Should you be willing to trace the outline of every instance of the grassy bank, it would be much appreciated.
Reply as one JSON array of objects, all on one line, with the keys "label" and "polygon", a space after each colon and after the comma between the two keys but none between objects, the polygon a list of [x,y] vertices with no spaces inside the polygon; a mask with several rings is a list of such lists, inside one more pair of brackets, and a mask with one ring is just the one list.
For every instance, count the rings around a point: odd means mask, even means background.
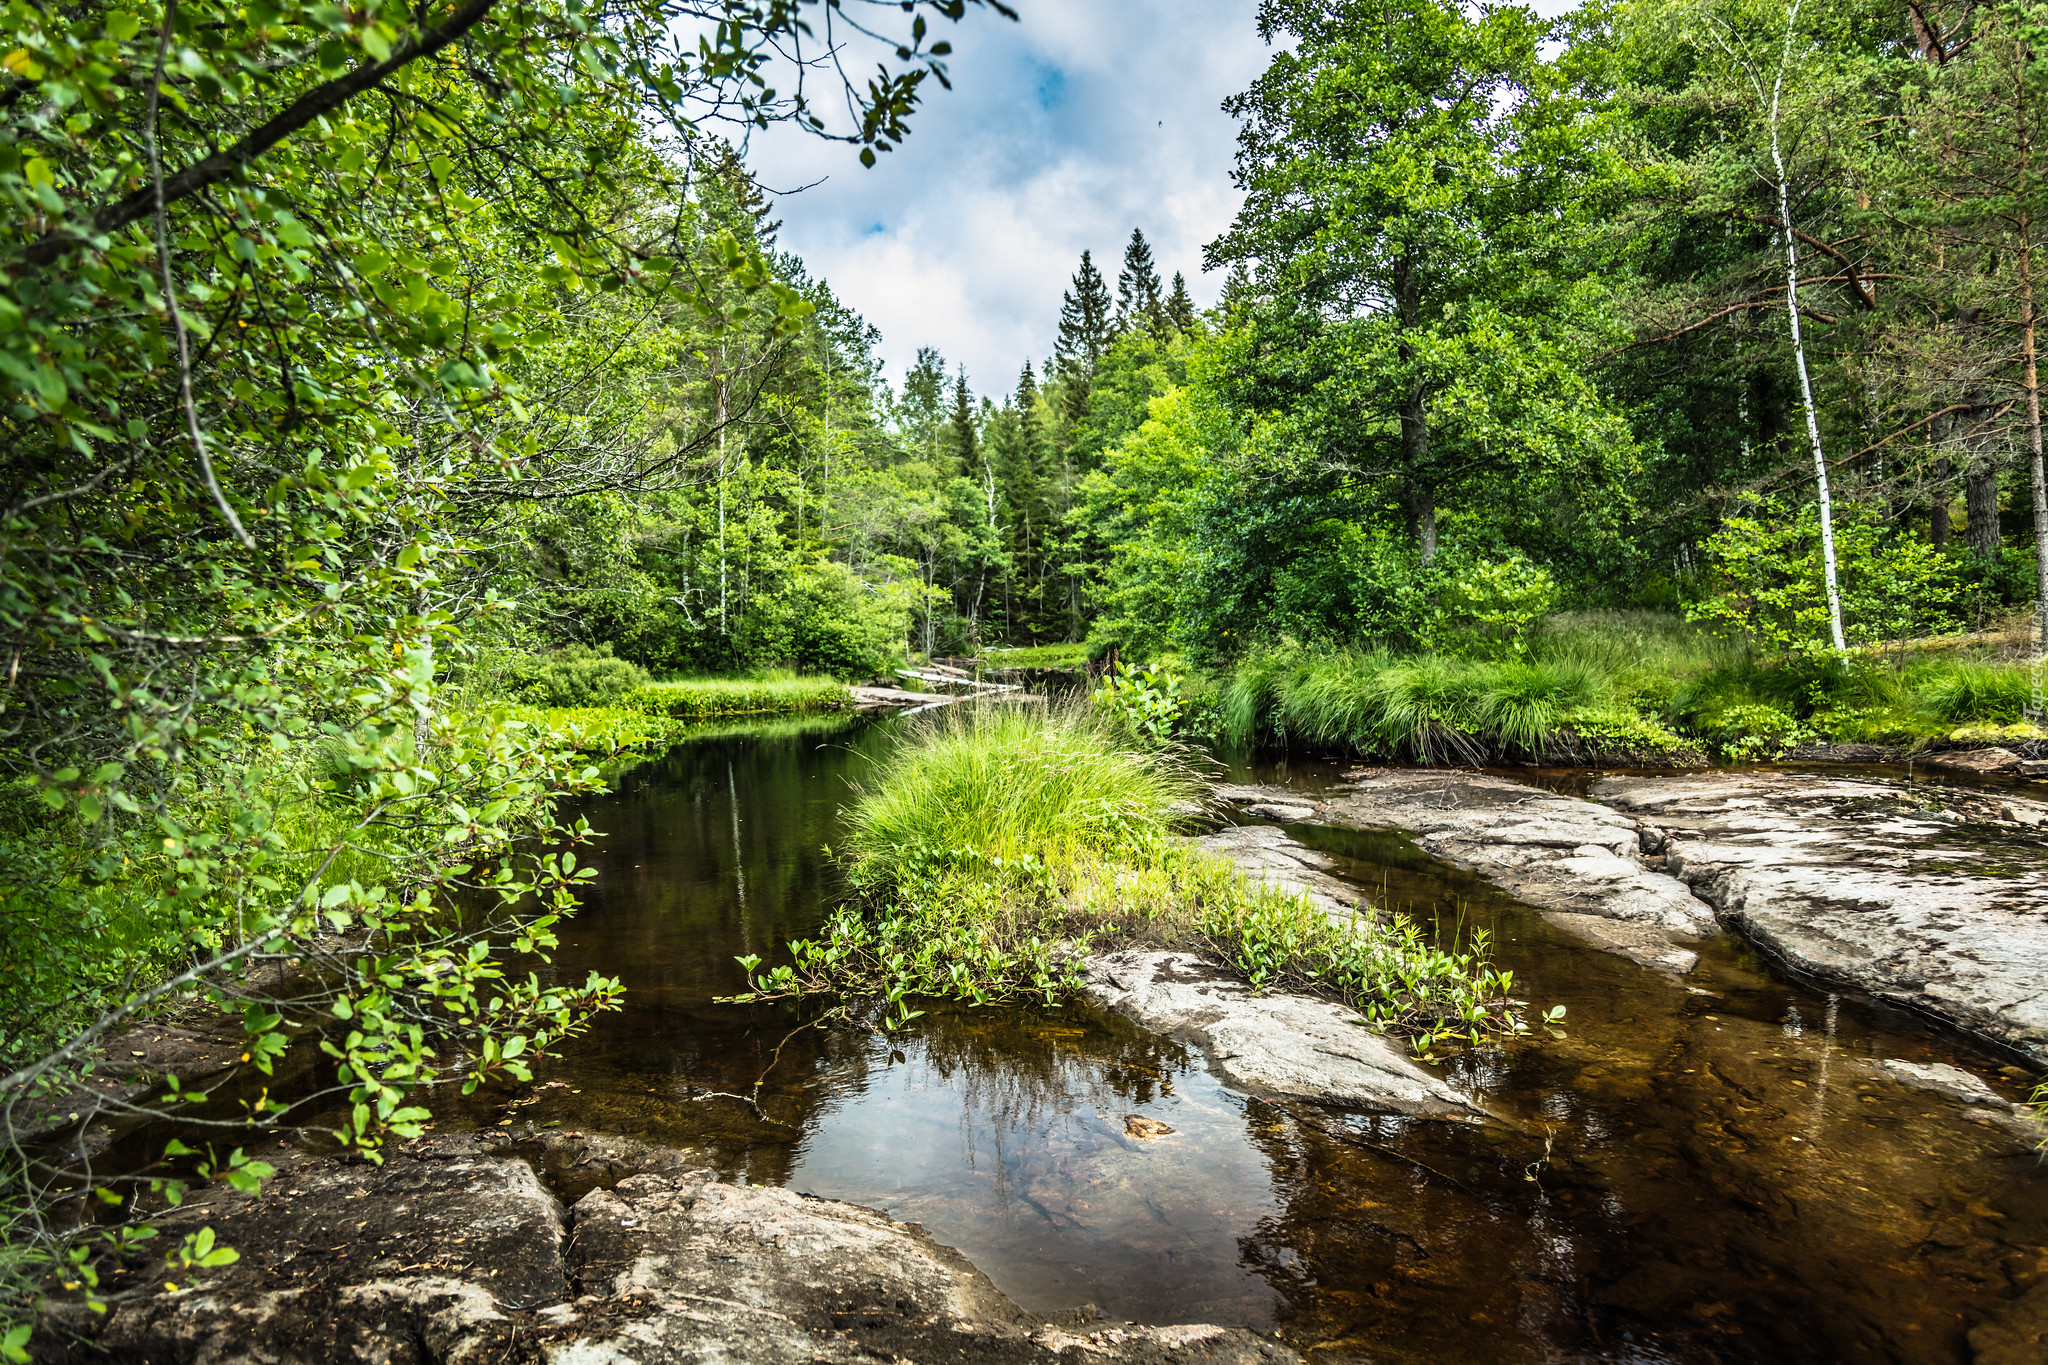
[{"label": "grassy bank", "polygon": [[1380,1026],[1429,1044],[1453,1031],[1475,1037],[1520,1026],[1506,1004],[1507,975],[1493,971],[1482,942],[1451,953],[1430,945],[1418,926],[1394,913],[1337,923],[1306,899],[1243,879],[1230,864],[1173,837],[1184,829],[1206,786],[1181,757],[1129,747],[1085,714],[1013,707],[949,708],[914,730],[872,776],[849,812],[844,856],[855,897],[835,914],[820,939],[792,944],[794,962],[754,976],[758,996],[816,992],[886,999],[897,1022],[915,1015],[908,1002],[919,995],[980,1003],[1023,995],[1056,1005],[1076,993],[1085,954],[1136,945],[1197,947],[1218,955],[1259,988],[1287,985],[1340,996]]},{"label": "grassy bank", "polygon": [[1762,656],[1693,628],[1677,619],[1643,612],[1555,616],[1532,634],[1520,656],[1503,660],[1351,650],[1271,649],[1242,661],[1220,684],[1219,707],[1223,731],[1234,739],[1273,738],[1371,755],[1432,761],[1533,760],[1649,764],[1696,761],[1709,755],[1732,761],[1767,760],[1804,745],[1858,743],[1905,748],[2022,743],[2045,738],[2023,715],[2033,687],[2026,666],[1957,649],[1900,649],[1831,655]]},{"label": "grassy bank", "polygon": [[809,713],[839,709],[851,704],[851,689],[838,679],[781,672],[765,672],[739,677],[696,677],[646,683],[628,693],[621,704],[655,715],[687,719],[750,715]]}]

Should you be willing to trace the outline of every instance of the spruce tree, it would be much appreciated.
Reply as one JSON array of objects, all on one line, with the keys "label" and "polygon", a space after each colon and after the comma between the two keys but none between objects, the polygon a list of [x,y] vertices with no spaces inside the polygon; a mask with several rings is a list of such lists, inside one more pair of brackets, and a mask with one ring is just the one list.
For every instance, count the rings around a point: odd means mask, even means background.
[{"label": "spruce tree", "polygon": [[1150,246],[1139,229],[1134,228],[1126,250],[1119,278],[1115,333],[1121,335],[1142,327],[1159,334],[1165,331],[1161,285]]},{"label": "spruce tree", "polygon": [[962,470],[972,470],[977,451],[977,432],[974,411],[964,366],[956,371],[953,400],[949,423],[954,453]]},{"label": "spruce tree", "polygon": [[1091,253],[1084,250],[1070,289],[1063,296],[1057,351],[1062,370],[1078,376],[1084,384],[1092,376],[1111,339],[1111,299],[1103,277],[1092,261]]},{"label": "spruce tree", "polygon": [[1015,394],[1015,404],[1019,411],[1028,416],[1035,405],[1039,388],[1037,378],[1030,361],[1027,358],[1022,367]]},{"label": "spruce tree", "polygon": [[1172,290],[1164,305],[1165,316],[1169,325],[1177,332],[1186,333],[1193,329],[1196,319],[1195,309],[1187,289],[1184,275],[1177,270],[1173,278]]}]

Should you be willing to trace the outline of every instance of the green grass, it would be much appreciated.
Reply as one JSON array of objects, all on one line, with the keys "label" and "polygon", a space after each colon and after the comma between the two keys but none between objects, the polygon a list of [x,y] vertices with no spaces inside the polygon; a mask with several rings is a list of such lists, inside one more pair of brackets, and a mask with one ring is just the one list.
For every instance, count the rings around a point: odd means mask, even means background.
[{"label": "green grass", "polygon": [[1170,759],[1119,747],[1093,721],[1076,713],[1048,712],[1028,705],[955,706],[932,714],[861,784],[859,798],[849,812],[845,846],[855,887],[883,891],[899,883],[912,865],[965,850],[978,858],[1008,862],[1030,858],[1057,867],[1087,856],[1149,852],[1185,821],[1180,809],[1200,799],[1206,789],[1197,774]]},{"label": "green grass", "polygon": [[1263,736],[1366,754],[1428,761],[1678,759],[1708,751],[1733,762],[1767,759],[1810,743],[1875,743],[1904,749],[1942,744],[2016,743],[2045,737],[2022,719],[2033,685],[2026,666],[1952,654],[1881,652],[1761,657],[1672,617],[1646,613],[1585,613],[1555,615],[1532,632],[1527,657],[1506,662],[1380,651],[1272,649],[1244,660],[1221,683],[1222,732],[1237,740]]},{"label": "green grass", "polygon": [[761,972],[759,958],[743,959],[754,988],[745,999],[818,992],[883,1002],[883,1021],[892,1028],[917,1016],[910,1002],[919,995],[982,1003],[1025,994],[1056,1006],[1078,991],[1085,955],[1139,943],[1205,949],[1257,988],[1290,985],[1345,998],[1378,1027],[1409,1034],[1424,1051],[1452,1033],[1477,1038],[1523,1027],[1507,1001],[1510,975],[1492,970],[1483,937],[1463,947],[1436,947],[1413,922],[1392,913],[1333,919],[1309,899],[1244,879],[1231,864],[1176,838],[1206,786],[1174,751],[1134,750],[1084,712],[1006,706],[954,709],[917,728],[881,764],[847,814],[845,857],[856,898],[836,912],[819,939],[793,943],[792,962]]},{"label": "green grass", "polygon": [[765,672],[743,677],[691,677],[645,684],[627,695],[622,705],[659,715],[690,718],[832,711],[851,704],[851,691],[846,684],[830,677],[798,675],[786,672]]},{"label": "green grass", "polygon": [[1677,739],[1626,707],[1624,691],[1612,674],[1590,661],[1568,657],[1497,662],[1432,655],[1402,656],[1383,651],[1337,651],[1328,653],[1271,653],[1243,664],[1225,687],[1221,707],[1227,733],[1241,739],[1265,732],[1318,745],[1428,761],[1473,761],[1496,756],[1536,757],[1590,738],[1578,728],[1603,736],[1624,736],[1639,748],[1672,749]]},{"label": "green grass", "polygon": [[1002,647],[990,648],[983,653],[989,668],[1059,669],[1082,669],[1088,662],[1088,648],[1085,642],[1012,648]]}]

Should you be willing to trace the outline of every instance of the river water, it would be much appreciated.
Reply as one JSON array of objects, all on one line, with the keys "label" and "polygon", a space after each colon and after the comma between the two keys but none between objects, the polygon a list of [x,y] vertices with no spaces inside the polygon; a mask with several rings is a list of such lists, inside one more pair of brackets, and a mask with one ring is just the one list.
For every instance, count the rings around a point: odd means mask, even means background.
[{"label": "river water", "polygon": [[[938,1008],[891,1038],[839,1024],[807,1029],[801,1007],[715,1004],[744,985],[736,955],[783,961],[785,943],[811,933],[837,889],[829,857],[838,812],[890,737],[888,723],[782,724],[686,744],[627,773],[585,813],[606,836],[590,859],[602,872],[552,969],[565,980],[595,970],[624,978],[628,1003],[518,1092],[444,1101],[441,1123],[618,1131],[692,1149],[732,1176],[884,1209],[960,1249],[1026,1310],[1054,1313],[1091,1303],[1114,1320],[1226,1322],[1272,1331],[1316,1361],[1969,1362],[1967,1328],[2048,1272],[2048,1170],[2016,1135],[1937,1096],[1892,1085],[1875,1065],[1886,1057],[1958,1063],[2020,1094],[1998,1058],[1910,1015],[1787,980],[1729,937],[1711,942],[1683,983],[1581,945],[1480,881],[1433,862],[1400,836],[1296,827],[1375,902],[1493,931],[1520,995],[1568,1010],[1559,1034],[1452,1057],[1439,1070],[1500,1117],[1487,1125],[1452,1125],[1273,1104],[1223,1088],[1189,1051],[1090,1008]],[[1327,766],[1240,772],[1313,790],[1335,775]],[[1132,1114],[1164,1121],[1174,1133],[1151,1141],[1125,1135]]]}]

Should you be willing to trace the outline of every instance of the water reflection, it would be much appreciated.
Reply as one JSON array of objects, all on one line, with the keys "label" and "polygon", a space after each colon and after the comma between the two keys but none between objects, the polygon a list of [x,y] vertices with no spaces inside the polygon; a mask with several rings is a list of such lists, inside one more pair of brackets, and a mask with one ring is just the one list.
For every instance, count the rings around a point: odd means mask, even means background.
[{"label": "water reflection", "polygon": [[[788,1006],[737,1008],[711,1002],[743,985],[735,954],[777,959],[789,939],[811,932],[837,887],[828,858],[836,811],[885,738],[880,729],[783,727],[770,736],[704,740],[631,772],[589,815],[609,836],[595,858],[603,875],[555,970],[577,979],[592,968],[625,977],[630,1002],[540,1080],[566,1083],[511,1111],[526,1095],[480,1096],[446,1111],[446,1121],[521,1121],[627,1132],[693,1148],[735,1176],[881,1207],[959,1248],[1027,1309],[1052,1312],[1092,1301],[1113,1317],[1162,1322],[1204,1319],[1271,1327],[1319,1361],[1967,1361],[1964,1331],[2001,1300],[2048,1275],[2048,1177],[2019,1141],[1938,1097],[1892,1085],[1875,1065],[1886,1056],[1996,1067],[1914,1017],[1783,981],[1731,939],[1712,943],[1683,984],[1583,946],[1476,880],[1432,862],[1399,836],[1297,828],[1377,898],[1488,927],[1536,1007],[1568,1006],[1565,1036],[1450,1058],[1445,1074],[1507,1117],[1479,1128],[1283,1107],[1224,1091],[1183,1048],[1086,1009],[933,1010],[900,1036],[883,1037]],[[1295,763],[1287,778],[1313,789],[1335,766]],[[1150,1140],[1125,1131],[1133,1114],[1175,1130]],[[712,1093],[748,1093],[760,1079],[760,1112]]]}]

